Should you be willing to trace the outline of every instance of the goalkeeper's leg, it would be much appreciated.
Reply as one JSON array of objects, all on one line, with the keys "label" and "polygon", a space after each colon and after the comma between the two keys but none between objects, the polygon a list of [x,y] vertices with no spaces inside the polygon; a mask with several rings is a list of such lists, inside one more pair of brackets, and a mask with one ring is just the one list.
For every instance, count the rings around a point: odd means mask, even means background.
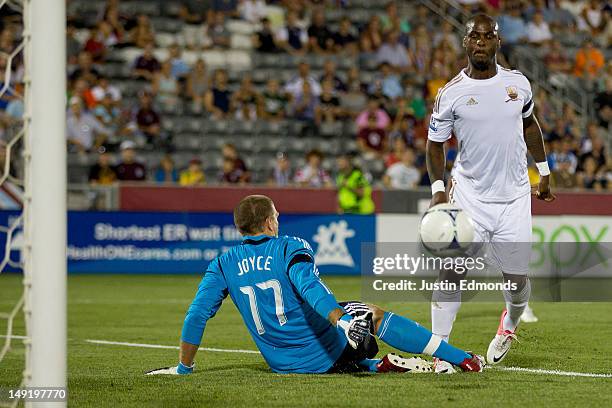
[{"label": "goalkeeper's leg", "polygon": [[406,352],[430,355],[449,362],[462,368],[468,371],[481,371],[483,364],[480,364],[476,356],[453,346],[417,323],[405,317],[397,315],[393,313],[385,311],[374,305],[368,305],[373,313],[372,319],[377,336],[383,341],[393,347]]}]

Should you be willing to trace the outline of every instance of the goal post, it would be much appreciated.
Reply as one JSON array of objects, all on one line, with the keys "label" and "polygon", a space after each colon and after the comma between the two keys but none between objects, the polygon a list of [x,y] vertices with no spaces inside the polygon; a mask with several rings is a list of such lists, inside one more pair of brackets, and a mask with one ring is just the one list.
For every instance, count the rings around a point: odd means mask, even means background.
[{"label": "goal post", "polygon": [[[25,318],[28,336],[26,355],[25,385],[29,387],[66,387],[67,359],[67,301],[66,232],[67,228],[66,199],[66,13],[65,0],[24,0],[25,72],[25,139],[24,159],[25,163],[24,248],[24,281],[26,288]],[[65,406],[65,403],[27,403],[26,406]]]}]

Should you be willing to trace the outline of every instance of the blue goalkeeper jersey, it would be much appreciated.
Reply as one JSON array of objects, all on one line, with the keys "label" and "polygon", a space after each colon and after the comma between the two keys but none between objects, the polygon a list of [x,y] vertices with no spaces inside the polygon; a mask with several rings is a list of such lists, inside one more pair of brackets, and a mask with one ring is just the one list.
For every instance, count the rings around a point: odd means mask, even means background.
[{"label": "blue goalkeeper jersey", "polygon": [[272,370],[281,373],[325,373],[340,356],[348,342],[326,318],[334,308],[341,308],[331,292],[320,279],[311,247],[305,240],[294,237],[275,237],[262,235],[244,237],[243,242],[211,262],[207,269],[185,319],[182,334],[182,341],[199,346],[207,320],[213,317],[228,294],[238,309],[255,343]]}]

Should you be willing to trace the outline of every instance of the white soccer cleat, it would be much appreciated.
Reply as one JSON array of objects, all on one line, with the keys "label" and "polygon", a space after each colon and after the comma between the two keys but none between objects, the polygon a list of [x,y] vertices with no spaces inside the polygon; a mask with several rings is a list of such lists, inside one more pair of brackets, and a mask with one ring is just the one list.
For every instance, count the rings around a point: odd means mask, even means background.
[{"label": "white soccer cleat", "polygon": [[438,374],[452,374],[456,373],[456,369],[454,368],[452,364],[444,360],[442,360],[438,358],[434,358],[433,361],[434,361],[433,368],[435,373]]},{"label": "white soccer cleat", "polygon": [[538,318],[534,313],[533,308],[532,310],[528,304],[520,318],[520,322],[521,321],[525,323],[533,323],[538,322]]},{"label": "white soccer cleat", "polygon": [[514,332],[508,330],[504,330],[503,326],[503,322],[507,312],[505,309],[502,313],[498,330],[496,335],[489,345],[487,353],[487,363],[493,365],[500,363],[505,357],[509,351],[514,340],[518,340]]},{"label": "white soccer cleat", "polygon": [[166,367],[153,370],[146,372],[145,375],[180,375],[177,371],[177,366],[172,366],[174,367]]},{"label": "white soccer cleat", "polygon": [[383,357],[377,367],[379,373],[394,372],[398,372],[403,373],[407,372],[414,373],[426,373],[432,371],[432,364],[429,362],[419,357],[405,358],[399,355],[393,353],[389,353]]}]

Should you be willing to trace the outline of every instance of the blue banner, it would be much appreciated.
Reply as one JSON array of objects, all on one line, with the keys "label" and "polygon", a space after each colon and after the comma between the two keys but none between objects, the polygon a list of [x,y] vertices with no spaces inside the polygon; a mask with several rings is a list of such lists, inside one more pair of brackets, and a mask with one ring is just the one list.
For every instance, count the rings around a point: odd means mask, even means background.
[{"label": "blue banner", "polygon": [[[233,225],[233,216],[229,213],[161,213],[139,212],[68,212],[68,243],[67,248],[68,272],[76,273],[202,273],[212,259],[241,241],[241,237]],[[280,215],[280,235],[294,235],[311,242],[319,269],[324,274],[359,274],[361,242],[375,242],[375,217],[351,215]],[[6,225],[14,213],[2,212],[0,216],[0,224]],[[19,248],[14,248],[13,259],[19,259]],[[5,235],[0,236],[0,244],[4,249]]]}]

